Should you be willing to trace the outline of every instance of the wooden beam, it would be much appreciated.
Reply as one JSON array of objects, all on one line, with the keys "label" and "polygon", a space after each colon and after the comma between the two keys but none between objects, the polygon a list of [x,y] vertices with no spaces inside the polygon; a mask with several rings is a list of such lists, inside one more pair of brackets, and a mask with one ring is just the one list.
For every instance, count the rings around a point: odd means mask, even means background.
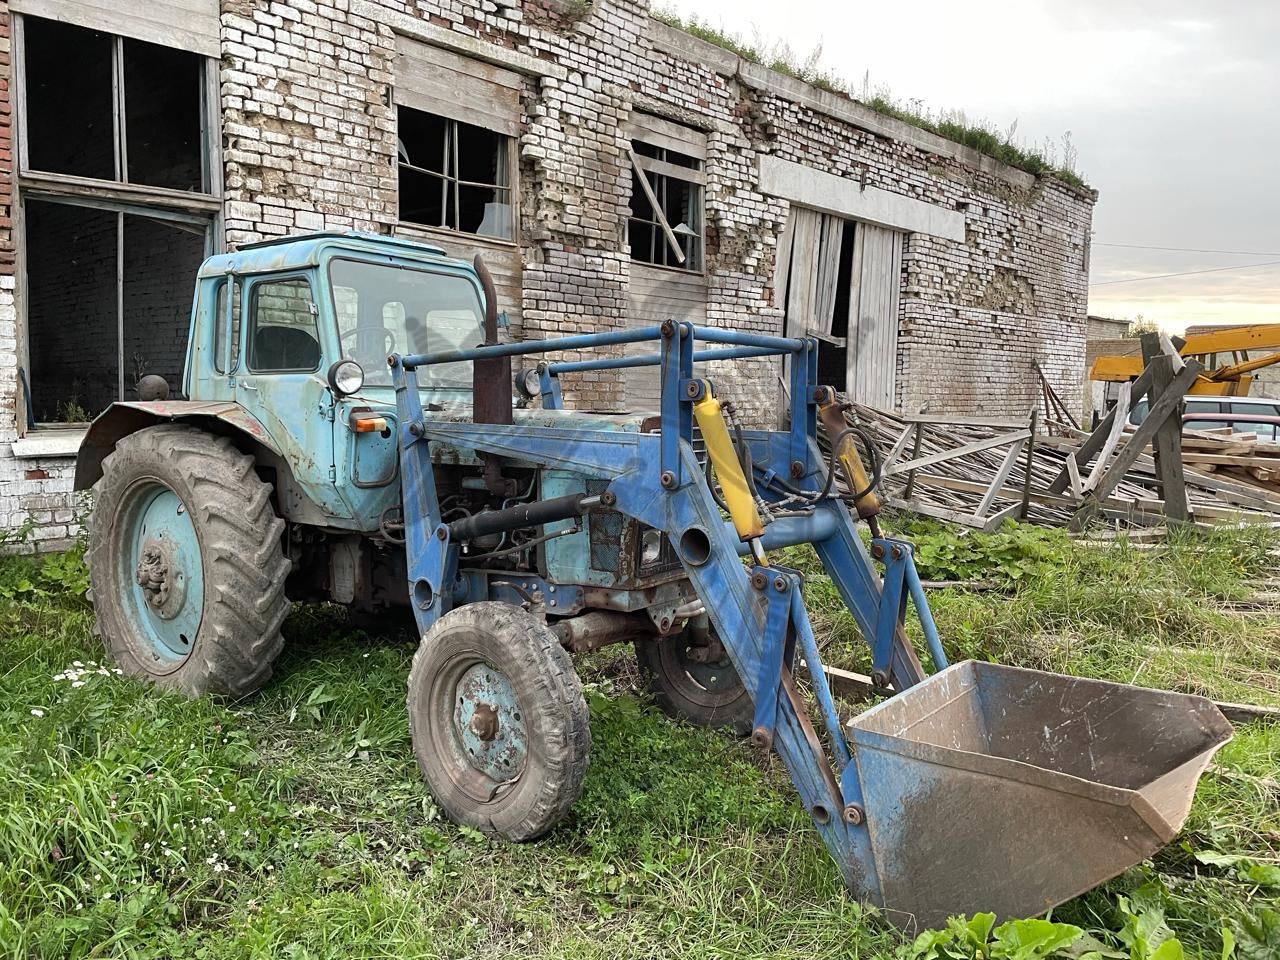
[{"label": "wooden beam", "polygon": [[[1102,447],[1116,418],[1114,407],[1100,422],[1084,441],[1076,454],[1077,466],[1087,464]],[[1150,391],[1151,377],[1149,370],[1144,371],[1132,382],[1129,397],[1130,406],[1136,405]],[[1049,487],[1050,492],[1059,493],[1065,489],[1069,481],[1069,474],[1065,466]]]},{"label": "wooden beam", "polygon": [[[1122,383],[1120,387],[1116,403],[1112,411],[1114,415],[1110,429],[1098,454],[1097,459],[1081,487],[1082,493],[1094,489],[1103,477],[1107,463],[1119,440],[1130,410],[1130,383]],[[1080,465],[1079,458],[1076,466]]]},{"label": "wooden beam", "polygon": [[678,263],[683,264],[686,258],[672,229],[669,224],[650,184],[646,173],[632,147],[629,143],[626,148],[629,159],[634,171],[662,229],[667,242],[676,258]]},{"label": "wooden beam", "polygon": [[[1185,522],[1189,520],[1189,514],[1181,445],[1181,421],[1182,403],[1180,398],[1164,421],[1156,431],[1153,443],[1153,450],[1156,468],[1166,515],[1170,521]],[[1156,367],[1153,382],[1153,395],[1163,395],[1171,386],[1177,364],[1185,363],[1180,359],[1164,354],[1153,361]]]},{"label": "wooden beam", "polygon": [[1011,445],[994,477],[989,487],[975,511],[975,517],[984,517],[992,505],[1000,489],[1008,478],[1027,441]]},{"label": "wooden beam", "polygon": [[899,465],[887,474],[882,471],[882,475],[895,475],[997,447],[1026,440],[1030,436],[1030,432],[1024,428],[1013,433],[1003,434],[969,443],[958,447],[915,459]]},{"label": "wooden beam", "polygon": [[[1183,369],[1173,376],[1161,394],[1150,404],[1146,418],[1115,458],[1111,466],[1089,494],[1098,499],[1104,499],[1134,464],[1168,417],[1175,414],[1187,389],[1192,385],[1203,368],[1197,361],[1192,360],[1186,363]],[[1167,357],[1157,359],[1144,373],[1150,372],[1159,364],[1171,364]]]}]

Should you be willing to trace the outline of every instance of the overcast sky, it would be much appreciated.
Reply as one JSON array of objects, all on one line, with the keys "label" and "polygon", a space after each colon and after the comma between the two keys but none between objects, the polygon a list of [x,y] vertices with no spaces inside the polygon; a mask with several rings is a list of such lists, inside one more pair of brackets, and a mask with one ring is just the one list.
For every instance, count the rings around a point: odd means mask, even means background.
[{"label": "overcast sky", "polygon": [[[665,6],[757,43],[786,42],[801,60],[820,47],[820,66],[861,90],[867,77],[872,91],[885,86],[900,101],[922,101],[925,111],[958,110],[1006,131],[1016,120],[1016,139],[1035,146],[1050,142],[1063,159],[1062,138],[1069,132],[1078,171],[1100,194],[1094,217],[1090,312],[1133,319],[1139,314],[1175,332],[1198,322],[1280,322],[1280,0],[963,0],[902,0],[872,3],[852,0],[665,0]],[[1126,248],[1105,243],[1250,252],[1257,256]],[[1137,277],[1221,268],[1231,270],[1167,279],[1108,284]],[[1277,260],[1277,264],[1249,269],[1245,265]]]}]

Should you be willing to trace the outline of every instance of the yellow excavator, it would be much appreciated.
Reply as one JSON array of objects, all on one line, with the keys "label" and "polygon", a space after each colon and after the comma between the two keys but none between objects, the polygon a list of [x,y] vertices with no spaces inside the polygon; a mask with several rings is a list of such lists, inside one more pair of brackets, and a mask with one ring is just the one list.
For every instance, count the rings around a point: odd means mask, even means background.
[{"label": "yellow excavator", "polygon": [[[1280,323],[1235,327],[1189,335],[1172,341],[1183,358],[1195,358],[1203,364],[1204,371],[1187,393],[1195,395],[1222,396],[1248,396],[1255,371],[1280,362]],[[1097,356],[1090,368],[1088,376],[1090,380],[1108,382],[1125,382],[1137,378],[1143,370],[1143,358],[1135,340],[1135,352],[1129,355],[1113,354]],[[1250,352],[1270,351],[1251,358]]]}]

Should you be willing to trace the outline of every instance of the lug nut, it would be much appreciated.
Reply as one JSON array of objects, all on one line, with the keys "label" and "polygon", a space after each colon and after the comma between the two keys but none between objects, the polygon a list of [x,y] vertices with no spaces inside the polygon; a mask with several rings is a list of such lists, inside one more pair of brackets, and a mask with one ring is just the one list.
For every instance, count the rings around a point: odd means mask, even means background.
[{"label": "lug nut", "polygon": [[864,821],[864,811],[857,803],[852,803],[845,806],[843,813],[846,823],[855,826],[861,825]]},{"label": "lug nut", "polygon": [[660,478],[661,485],[665,488],[669,489],[675,485],[675,474],[671,471],[663,471]]}]

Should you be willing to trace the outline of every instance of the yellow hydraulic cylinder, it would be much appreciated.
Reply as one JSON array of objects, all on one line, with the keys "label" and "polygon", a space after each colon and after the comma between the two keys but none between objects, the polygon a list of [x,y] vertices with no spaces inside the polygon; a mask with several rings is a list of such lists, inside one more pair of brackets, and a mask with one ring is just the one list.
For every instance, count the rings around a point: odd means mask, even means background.
[{"label": "yellow hydraulic cylinder", "polygon": [[693,410],[732,521],[741,541],[751,541],[763,535],[764,527],[753,497],[730,437],[718,399],[712,394],[710,382],[702,381],[702,397],[693,403]]},{"label": "yellow hydraulic cylinder", "polygon": [[847,425],[839,403],[832,398],[818,405],[818,418],[830,442],[837,445],[835,454],[851,494],[866,491],[855,503],[859,518],[866,519],[874,517],[880,512],[881,506],[878,496],[869,490],[870,482],[852,437],[846,431]]}]

